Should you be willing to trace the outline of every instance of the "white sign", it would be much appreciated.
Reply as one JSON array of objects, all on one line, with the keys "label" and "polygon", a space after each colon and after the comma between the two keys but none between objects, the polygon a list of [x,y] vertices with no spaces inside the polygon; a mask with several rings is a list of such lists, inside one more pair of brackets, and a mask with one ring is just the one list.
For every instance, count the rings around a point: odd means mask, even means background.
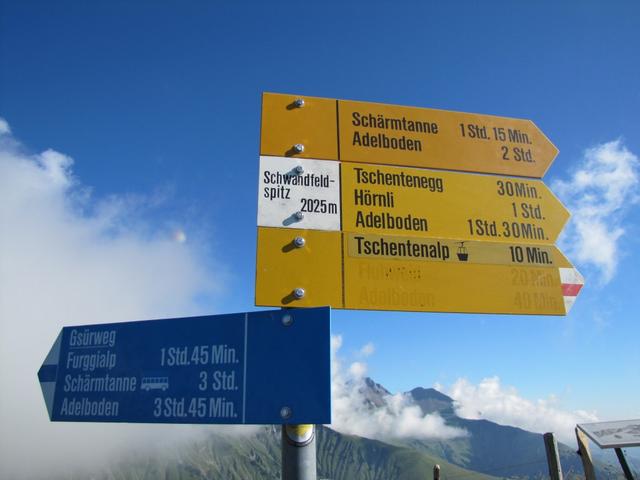
[{"label": "white sign", "polygon": [[601,448],[616,448],[640,446],[640,419],[629,420],[581,424],[576,425]]},{"label": "white sign", "polygon": [[340,220],[340,162],[282,157],[260,156],[259,196],[258,201],[258,226],[285,228],[311,229],[338,231],[341,229]]}]

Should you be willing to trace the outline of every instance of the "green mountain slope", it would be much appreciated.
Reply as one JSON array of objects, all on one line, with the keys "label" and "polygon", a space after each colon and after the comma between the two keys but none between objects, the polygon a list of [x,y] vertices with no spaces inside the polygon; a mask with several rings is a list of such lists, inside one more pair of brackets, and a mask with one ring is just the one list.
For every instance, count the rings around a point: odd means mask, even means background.
[{"label": "green mountain slope", "polygon": [[[416,388],[409,393],[424,413],[439,413],[449,425],[465,429],[470,436],[443,441],[408,440],[402,443],[419,451],[424,451],[443,458],[454,464],[472,470],[488,474],[513,478],[548,478],[548,470],[545,449],[542,435],[526,431],[515,427],[505,426],[486,420],[471,420],[458,417],[455,413],[453,402],[451,398],[433,389]],[[574,449],[560,443],[559,450],[561,463],[565,476],[584,476],[581,460]],[[623,478],[622,472],[617,468],[595,460],[596,475],[600,478],[612,479]]]},{"label": "green mountain slope", "polygon": [[[449,440],[399,439],[375,440],[339,433],[327,427],[318,427],[317,441],[318,479],[337,480],[420,480],[431,479],[434,464],[440,464],[442,480],[490,480],[499,478],[528,479],[547,479],[548,473],[542,435],[484,420],[471,420],[457,417],[452,398],[432,389],[417,388],[408,393],[424,413],[437,413],[443,417],[448,425],[464,429],[469,435]],[[62,479],[122,480],[129,479],[193,480],[214,479],[229,480],[280,479],[280,427],[263,427],[256,434],[241,436],[212,434],[205,438],[182,445],[173,451],[159,451],[123,458],[99,472],[74,472],[56,477]],[[583,477],[581,461],[575,451],[566,445],[558,444],[565,478],[571,480]],[[361,392],[370,408],[384,408],[388,391],[368,378]],[[596,461],[597,479],[623,479],[619,466]]]},{"label": "green mountain slope", "polygon": [[442,478],[463,477],[470,480],[490,480],[494,477],[473,472],[451,464],[438,457],[406,447],[391,445],[383,442],[350,435],[344,435],[327,428],[320,428],[318,434],[318,472],[321,477],[336,480],[356,479],[361,480],[420,480],[431,479],[434,465],[440,464]]},{"label": "green mountain slope", "polygon": [[[156,452],[124,459],[101,472],[76,472],[58,479],[133,480],[161,479],[166,480],[251,480],[280,478],[280,428],[264,427],[258,434],[246,437],[212,435],[205,439],[184,446],[174,452]],[[319,427],[317,439],[318,478],[336,480],[420,480],[431,479],[434,464],[440,464],[443,479],[463,478],[469,480],[497,480],[490,476],[473,472],[451,464],[437,457],[410,448],[350,435],[343,435],[325,427]]]}]

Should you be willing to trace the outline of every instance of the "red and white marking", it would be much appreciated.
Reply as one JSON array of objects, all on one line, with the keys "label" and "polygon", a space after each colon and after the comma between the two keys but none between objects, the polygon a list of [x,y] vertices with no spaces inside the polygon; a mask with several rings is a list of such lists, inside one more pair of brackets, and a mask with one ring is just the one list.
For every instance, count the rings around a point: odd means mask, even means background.
[{"label": "red and white marking", "polygon": [[559,268],[562,292],[567,315],[575,302],[577,296],[584,284],[584,278],[576,268]]}]

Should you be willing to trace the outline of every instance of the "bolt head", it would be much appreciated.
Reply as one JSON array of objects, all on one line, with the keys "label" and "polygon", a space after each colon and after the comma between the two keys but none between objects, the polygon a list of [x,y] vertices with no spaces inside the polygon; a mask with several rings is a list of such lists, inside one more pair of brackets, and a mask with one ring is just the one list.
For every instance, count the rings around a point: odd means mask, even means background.
[{"label": "bolt head", "polygon": [[305,238],[304,238],[300,236],[296,236],[294,240],[294,244],[297,248],[301,248],[305,245],[306,241]]},{"label": "bolt head", "polygon": [[280,410],[280,415],[282,419],[288,419],[291,417],[292,413],[292,412],[291,408],[287,406],[283,406]]},{"label": "bolt head", "polygon": [[304,99],[300,98],[298,98],[294,101],[294,105],[299,108],[302,108],[305,104],[305,103]]},{"label": "bolt head", "polygon": [[302,288],[295,288],[293,292],[294,297],[297,299],[302,299],[305,295],[306,291]]},{"label": "bolt head", "polygon": [[305,149],[304,145],[299,143],[293,146],[294,151],[298,153],[303,153]]},{"label": "bolt head", "polygon": [[296,174],[300,174],[304,173],[304,169],[302,165],[299,165],[295,167],[295,170]]},{"label": "bolt head", "polygon": [[294,214],[295,219],[299,221],[303,219],[304,217],[304,213],[300,211],[299,211]]},{"label": "bolt head", "polygon": [[293,319],[292,315],[288,314],[285,314],[282,318],[282,324],[287,327],[292,325],[293,323]]}]

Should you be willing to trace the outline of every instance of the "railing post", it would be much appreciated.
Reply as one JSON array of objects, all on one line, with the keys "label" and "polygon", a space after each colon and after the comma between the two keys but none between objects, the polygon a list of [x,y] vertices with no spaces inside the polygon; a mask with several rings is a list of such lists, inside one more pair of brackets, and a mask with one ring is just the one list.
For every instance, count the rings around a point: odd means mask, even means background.
[{"label": "railing post", "polygon": [[624,453],[621,448],[615,448],[615,451],[621,466],[625,475],[626,480],[634,480],[634,477],[632,472],[624,455]]},{"label": "railing post", "polygon": [[578,454],[580,455],[584,470],[585,474],[585,480],[596,480],[595,470],[593,464],[592,458],[589,447],[588,440],[587,436],[578,427],[575,430],[578,447]]},{"label": "railing post", "polygon": [[549,472],[551,480],[563,480],[563,476],[559,457],[557,443],[553,433],[549,432],[544,434],[544,440]]}]

